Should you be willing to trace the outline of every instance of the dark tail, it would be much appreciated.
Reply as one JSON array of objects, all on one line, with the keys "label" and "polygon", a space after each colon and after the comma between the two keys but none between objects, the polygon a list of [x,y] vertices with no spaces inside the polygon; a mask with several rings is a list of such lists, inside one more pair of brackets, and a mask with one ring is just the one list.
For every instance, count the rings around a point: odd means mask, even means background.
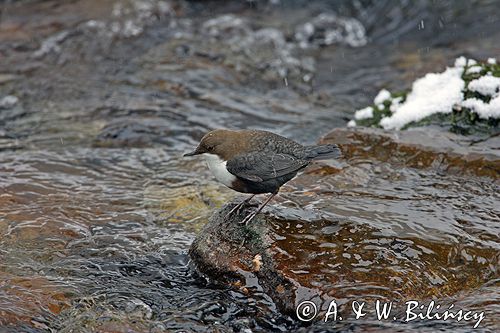
[{"label": "dark tail", "polygon": [[318,160],[323,159],[321,160],[328,159],[332,159],[340,157],[342,155],[341,151],[337,145],[331,144],[324,144],[326,145],[307,146],[306,149],[306,158],[309,159],[314,159]]}]

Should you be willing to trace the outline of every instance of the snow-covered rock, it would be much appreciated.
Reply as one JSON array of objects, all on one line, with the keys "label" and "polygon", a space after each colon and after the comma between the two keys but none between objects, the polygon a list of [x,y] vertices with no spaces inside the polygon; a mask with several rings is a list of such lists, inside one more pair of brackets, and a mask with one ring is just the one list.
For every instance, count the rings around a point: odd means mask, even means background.
[{"label": "snow-covered rock", "polygon": [[376,96],[372,105],[355,112],[353,121],[349,122],[349,126],[355,126],[360,125],[382,127],[387,130],[399,130],[412,123],[416,123],[436,114],[450,114],[454,112],[469,112],[476,113],[480,119],[489,119],[493,118],[500,119],[500,77],[493,75],[498,75],[498,67],[494,58],[489,58],[485,63],[479,63],[473,59],[468,59],[462,56],[456,59],[453,66],[440,73],[429,73],[423,77],[416,80],[408,93],[396,96],[392,95],[388,90],[382,89]]}]

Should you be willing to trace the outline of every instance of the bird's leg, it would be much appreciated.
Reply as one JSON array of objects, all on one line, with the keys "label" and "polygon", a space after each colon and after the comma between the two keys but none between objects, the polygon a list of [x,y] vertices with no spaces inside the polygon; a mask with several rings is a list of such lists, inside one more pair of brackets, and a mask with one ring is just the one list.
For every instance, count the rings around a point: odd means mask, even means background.
[{"label": "bird's leg", "polygon": [[239,211],[245,204],[251,201],[251,199],[257,194],[252,194],[251,196],[245,199],[241,202],[239,203],[229,211],[225,217],[226,218],[227,218],[232,214],[235,212]]},{"label": "bird's leg", "polygon": [[248,224],[255,216],[261,212],[261,211],[269,202],[277,193],[276,191],[276,193],[272,193],[259,207],[256,211],[246,216],[245,219],[240,222],[242,224],[248,225]]}]

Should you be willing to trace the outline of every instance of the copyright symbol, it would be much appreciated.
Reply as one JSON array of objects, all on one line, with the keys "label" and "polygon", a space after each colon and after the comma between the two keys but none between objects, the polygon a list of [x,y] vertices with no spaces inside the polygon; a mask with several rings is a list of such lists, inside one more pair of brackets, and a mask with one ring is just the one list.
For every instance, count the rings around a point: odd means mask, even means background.
[{"label": "copyright symbol", "polygon": [[297,306],[296,311],[297,318],[301,321],[306,322],[308,322],[312,320],[316,317],[317,313],[317,308],[315,304],[311,301],[303,301]]}]

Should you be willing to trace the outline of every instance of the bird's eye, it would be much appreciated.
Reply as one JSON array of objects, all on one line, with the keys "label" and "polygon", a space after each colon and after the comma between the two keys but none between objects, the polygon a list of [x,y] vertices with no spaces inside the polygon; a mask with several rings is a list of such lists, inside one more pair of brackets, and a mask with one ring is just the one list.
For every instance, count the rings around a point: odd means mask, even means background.
[{"label": "bird's eye", "polygon": [[209,146],[207,147],[208,151],[213,151],[214,149],[214,147],[213,146]]}]

